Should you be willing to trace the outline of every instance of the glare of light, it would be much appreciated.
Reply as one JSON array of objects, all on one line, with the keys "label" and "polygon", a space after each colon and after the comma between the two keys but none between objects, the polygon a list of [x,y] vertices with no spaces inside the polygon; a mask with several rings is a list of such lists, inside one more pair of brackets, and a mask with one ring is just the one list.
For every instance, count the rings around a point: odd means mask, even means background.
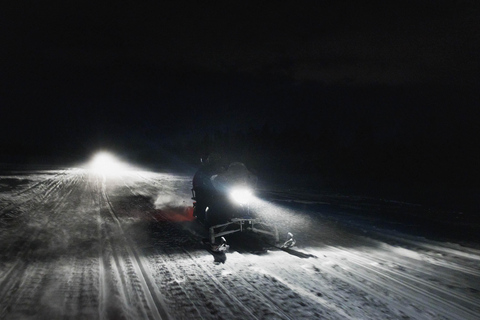
[{"label": "glare of light", "polygon": [[103,174],[117,174],[127,170],[128,167],[114,156],[112,154],[105,152],[98,152],[89,163],[89,168],[96,173]]},{"label": "glare of light", "polygon": [[237,189],[233,189],[230,193],[230,196],[233,201],[239,204],[246,204],[252,200],[253,196],[252,192],[250,189],[242,188],[235,188]]}]

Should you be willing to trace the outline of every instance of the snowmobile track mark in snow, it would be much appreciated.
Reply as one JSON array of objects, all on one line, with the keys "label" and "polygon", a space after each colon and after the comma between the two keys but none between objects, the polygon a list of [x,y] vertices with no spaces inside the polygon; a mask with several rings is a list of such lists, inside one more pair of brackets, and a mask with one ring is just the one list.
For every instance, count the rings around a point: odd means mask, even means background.
[{"label": "snowmobile track mark in snow", "polygon": [[[420,294],[423,298],[421,303],[425,303],[429,299],[437,303],[427,303],[428,307],[434,309],[440,314],[447,314],[453,318],[462,314],[461,318],[466,319],[475,318],[477,314],[472,308],[467,308],[460,304],[451,301],[460,300],[475,307],[479,307],[479,302],[469,298],[456,294],[454,295],[446,293],[436,286],[434,286],[421,279],[414,278],[401,272],[392,271],[384,267],[377,266],[381,271],[375,269],[369,266],[370,261],[356,255],[346,250],[339,248],[329,246],[333,249],[344,254],[348,254],[348,260],[351,261],[359,267],[367,269],[383,278],[395,283],[402,287]],[[404,295],[407,294],[402,290],[397,290]],[[447,307],[439,309],[437,306]],[[386,282],[382,282],[384,286]],[[436,294],[431,293],[436,291]],[[442,298],[439,296],[445,296]]]},{"label": "snowmobile track mark in snow", "polygon": [[[322,268],[322,270],[355,287],[367,293],[382,302],[385,306],[389,306],[393,307],[402,314],[413,318],[418,317],[418,310],[423,310],[417,306],[412,305],[411,296],[402,289],[389,285],[388,285],[376,277],[363,272],[358,272],[359,268],[353,268],[348,265],[345,258],[339,257],[334,261],[332,266],[328,268]],[[416,312],[410,308],[405,308],[405,306],[398,301],[409,301],[410,307],[418,308]],[[392,292],[398,297],[396,299],[392,299]],[[449,316],[455,319],[455,315],[450,314]],[[418,303],[422,301],[414,301]],[[445,314],[441,312],[438,314]],[[414,292],[420,293],[415,290]],[[440,310],[434,310],[438,312]],[[358,265],[360,267],[364,266]],[[393,282],[398,283],[398,281]],[[464,319],[469,319],[468,317]]]},{"label": "snowmobile track mark in snow", "polygon": [[16,194],[19,195],[35,189],[40,186],[48,183],[52,184],[53,183],[57,183],[58,181],[57,177],[65,175],[67,175],[68,171],[71,171],[71,169],[67,170],[65,170],[61,172],[56,174],[52,177],[41,181],[37,183],[32,186],[26,188],[17,192]]},{"label": "snowmobile track mark in snow", "polygon": [[155,318],[160,319],[170,319],[163,296],[156,290],[141,261],[137,252],[127,243],[129,242],[120,221],[106,192],[106,177],[103,175],[102,188],[102,193],[112,217],[119,229],[126,242],[125,248],[127,251],[137,275],[138,275],[147,303]]},{"label": "snowmobile track mark in snow", "polygon": [[[230,299],[225,299],[226,295],[204,271],[196,261],[187,256],[179,247],[162,247],[161,250],[156,248],[155,262],[161,262],[158,270],[161,274],[161,278],[168,279],[179,287],[182,292],[186,292],[188,296],[192,297],[194,301],[184,301],[185,299],[178,300],[179,292],[175,293],[170,290],[171,298],[175,304],[179,304],[187,307],[189,303],[193,304],[196,311],[200,312],[200,317],[209,319],[213,317],[213,319],[243,319],[244,317],[239,318],[235,311],[241,308],[236,302]],[[205,299],[207,293],[210,297],[209,302],[205,304],[199,304],[197,302]],[[178,318],[185,317],[182,312]],[[169,269],[171,272],[164,273]],[[172,288],[171,284],[167,287]],[[163,285],[159,283],[159,287]],[[173,286],[174,291],[176,286]]]},{"label": "snowmobile track mark in snow", "polygon": [[[30,202],[35,201],[39,197],[41,197],[39,205],[43,205],[52,193],[52,191],[58,187],[62,182],[68,178],[66,173],[63,173],[61,179],[56,179],[50,178],[44,181],[40,182],[35,186],[46,185],[44,193],[38,194],[32,191],[31,196],[26,199],[25,201],[21,202],[15,202],[8,205],[0,209],[0,222],[5,222],[1,220],[9,213],[12,209],[24,206]],[[21,193],[31,190],[36,189],[32,187]]]},{"label": "snowmobile track mark in snow", "polygon": [[248,307],[246,306],[233,295],[228,289],[223,286],[213,274],[203,266],[197,262],[195,258],[193,257],[189,251],[183,248],[182,249],[199,268],[205,271],[206,274],[209,275],[212,280],[214,285],[222,292],[234,301],[248,313],[251,317],[251,319],[258,319]]},{"label": "snowmobile track mark in snow", "polygon": [[[4,302],[7,301],[6,305],[8,305],[8,301],[15,298],[20,293],[10,292],[12,290],[17,290],[26,276],[26,272],[28,265],[23,261],[26,261],[32,250],[34,241],[41,235],[42,228],[38,228],[35,233],[28,235],[25,242],[21,247],[20,251],[15,261],[9,269],[0,280],[2,291],[0,291],[0,301]],[[75,174],[68,185],[64,185],[63,189],[67,190],[60,197],[53,208],[48,211],[52,212],[43,223],[44,227],[48,225],[51,221],[62,213],[61,209],[67,205],[66,198],[71,195],[79,179],[79,175]],[[39,206],[45,205],[46,197],[41,199]],[[5,307],[3,310],[0,310],[0,317],[1,319],[6,311]],[[61,183],[58,181],[53,185],[57,186]],[[84,186],[85,191],[86,190],[86,186]]]},{"label": "snowmobile track mark in snow", "polygon": [[[449,293],[443,288],[425,281],[424,279],[431,276],[431,274],[427,273],[422,265],[416,264],[411,264],[408,266],[408,262],[403,262],[402,268],[409,267],[422,275],[415,277],[407,273],[397,271],[393,268],[382,267],[387,264],[392,260],[382,259],[377,256],[373,256],[367,253],[363,253],[361,255],[349,252],[350,255],[354,256],[356,260],[361,261],[365,266],[372,263],[367,261],[367,257],[372,261],[375,259],[381,262],[376,267],[399,278],[403,278],[408,279],[404,282],[416,282],[422,284],[422,286],[428,288],[429,292],[436,291],[438,296],[444,295],[451,296],[446,300],[450,301],[455,300],[463,300],[466,304],[471,303],[469,304],[480,306],[480,299],[475,300],[464,294],[456,292],[454,293]],[[457,270],[457,266],[445,266],[446,270],[442,272],[438,271],[437,275],[443,279],[448,278],[451,274],[451,269]],[[343,248],[331,247],[332,249],[336,249],[341,251],[345,251]],[[436,265],[435,263],[422,257],[429,263]],[[462,272],[467,273],[472,270],[466,270],[462,269]],[[455,278],[451,281],[455,282]],[[452,282],[451,285],[455,285]]]},{"label": "snowmobile track mark in snow", "polygon": [[[235,272],[236,277],[241,279],[245,286],[247,286],[253,288],[254,292],[255,292],[260,295],[271,304],[271,306],[275,308],[277,313],[283,317],[284,319],[288,319],[292,320],[295,318],[293,318],[284,312],[278,302],[273,299],[264,293],[263,293],[261,289],[254,285],[243,276],[241,274],[237,269]],[[236,269],[234,266],[230,265],[230,269]]]},{"label": "snowmobile track mark in snow", "polygon": [[[199,318],[203,319],[203,318],[199,309],[200,306],[196,300],[183,286],[178,283],[182,282],[178,280],[178,274],[181,269],[176,267],[177,271],[169,265],[173,262],[167,262],[163,256],[158,250],[159,249],[155,248],[155,252],[157,253],[156,258],[160,260],[161,260],[161,266],[166,269],[168,273],[172,276],[174,280],[178,285],[180,289],[187,298],[188,302],[192,303],[194,308],[196,311]],[[157,261],[156,259],[156,263],[160,263]]]}]

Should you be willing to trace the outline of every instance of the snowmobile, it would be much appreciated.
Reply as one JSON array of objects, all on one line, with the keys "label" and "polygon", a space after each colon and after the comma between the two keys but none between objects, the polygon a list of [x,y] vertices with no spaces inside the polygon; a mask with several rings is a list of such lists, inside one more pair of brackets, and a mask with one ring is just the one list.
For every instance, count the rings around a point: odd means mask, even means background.
[{"label": "snowmobile", "polygon": [[[228,245],[226,245],[224,236],[229,235],[234,233],[257,234],[269,239],[268,242],[276,244],[279,240],[278,232],[276,227],[262,220],[251,208],[251,203],[254,199],[253,193],[257,180],[243,164],[238,162],[234,162],[228,166],[228,169],[213,170],[207,167],[198,171],[193,180],[192,197],[194,201],[194,216],[208,231],[209,242],[213,248],[217,248],[224,251],[228,249]],[[220,245],[216,244],[217,237],[220,241]]]}]

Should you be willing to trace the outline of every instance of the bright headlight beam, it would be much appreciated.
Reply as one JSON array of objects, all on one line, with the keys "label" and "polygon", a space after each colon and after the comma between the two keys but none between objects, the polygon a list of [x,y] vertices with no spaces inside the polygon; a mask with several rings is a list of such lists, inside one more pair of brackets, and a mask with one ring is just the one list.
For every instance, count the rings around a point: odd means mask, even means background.
[{"label": "bright headlight beam", "polygon": [[239,204],[245,204],[249,202],[252,199],[253,195],[251,190],[247,189],[234,189],[230,192],[230,196],[233,201]]},{"label": "bright headlight beam", "polygon": [[89,168],[95,172],[101,174],[107,174],[118,173],[126,170],[127,166],[121,162],[111,154],[106,152],[99,152],[94,156],[89,165]]}]

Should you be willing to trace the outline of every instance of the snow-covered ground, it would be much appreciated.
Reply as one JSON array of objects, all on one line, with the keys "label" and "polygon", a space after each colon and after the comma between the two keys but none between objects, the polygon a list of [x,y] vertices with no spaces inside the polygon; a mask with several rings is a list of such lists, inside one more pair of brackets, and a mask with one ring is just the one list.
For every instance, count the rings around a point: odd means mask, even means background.
[{"label": "snow-covered ground", "polygon": [[[258,212],[277,226],[282,237],[289,231],[296,235],[297,247],[290,253],[273,249],[256,254],[234,242],[225,263],[215,263],[213,257],[190,231],[196,227],[190,220],[190,193],[191,177],[141,171],[131,171],[116,175],[95,173],[81,167],[62,170],[3,172],[0,178],[0,319],[56,319],[60,318],[157,319],[480,319],[480,249],[474,245],[468,246],[450,242],[439,242],[400,233],[391,229],[374,228],[370,220],[349,219],[339,209],[338,216],[331,208],[327,216],[321,211],[332,203],[349,205],[353,202],[339,197],[316,197],[282,190],[264,189],[254,204]],[[378,202],[371,206],[369,199],[356,199],[354,204],[380,212],[393,204]]]}]

